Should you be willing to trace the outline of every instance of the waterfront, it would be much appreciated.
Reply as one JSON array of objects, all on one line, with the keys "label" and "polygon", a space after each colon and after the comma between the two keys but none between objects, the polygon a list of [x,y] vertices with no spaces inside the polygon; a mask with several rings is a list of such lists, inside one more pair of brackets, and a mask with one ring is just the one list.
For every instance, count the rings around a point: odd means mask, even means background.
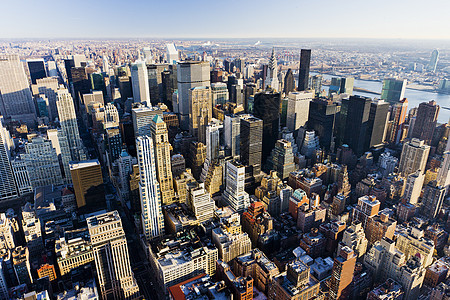
[{"label": "waterfront", "polygon": [[[441,109],[439,113],[438,122],[445,123],[449,121],[450,115],[450,110],[442,107],[450,108],[450,94],[442,94],[424,91],[415,90],[411,89],[406,89],[405,96],[408,100],[408,109],[416,107],[423,102],[427,102],[431,100],[435,100],[441,107]],[[355,79],[354,86],[359,88],[381,93],[382,87],[382,82],[363,80]],[[354,94],[359,95],[366,96],[372,98],[377,98],[380,96],[370,93],[355,91]],[[329,80],[333,77],[338,77],[327,74],[322,74],[324,79]],[[323,86],[324,89],[328,91],[329,86]],[[311,73],[311,75],[315,75],[319,73]]]}]

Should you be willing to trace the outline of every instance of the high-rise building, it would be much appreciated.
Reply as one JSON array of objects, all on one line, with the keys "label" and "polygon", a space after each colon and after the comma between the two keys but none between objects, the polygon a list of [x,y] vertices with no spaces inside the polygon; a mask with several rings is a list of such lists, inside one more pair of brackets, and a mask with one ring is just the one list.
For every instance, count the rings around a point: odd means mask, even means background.
[{"label": "high-rise building", "polygon": [[25,71],[18,55],[1,55],[0,58],[0,112],[3,117],[7,119],[18,120],[25,122],[28,124],[34,124],[35,118],[35,108]]},{"label": "high-rise building", "polygon": [[407,202],[412,204],[415,205],[418,203],[419,197],[420,197],[423,185],[425,176],[421,170],[417,170],[417,171],[408,175],[403,196],[403,197]]},{"label": "high-rise building", "polygon": [[425,141],[414,138],[410,141],[404,142],[399,163],[398,172],[404,176],[408,176],[409,174],[414,173],[419,170],[423,173],[425,170],[426,164],[430,150],[430,146],[425,145]]},{"label": "high-rise building", "polygon": [[151,135],[151,127],[152,121],[157,114],[163,119],[163,111],[154,107],[148,107],[140,105],[132,109],[132,116],[133,126],[135,137],[144,136],[146,135],[149,136]]},{"label": "high-rise building", "polygon": [[234,210],[238,212],[242,212],[250,206],[249,194],[244,190],[245,186],[245,166],[241,164],[237,161],[226,161],[226,187],[222,197],[223,197],[224,202],[228,203]]},{"label": "high-rise building", "polygon": [[48,102],[48,115],[51,121],[58,117],[58,112],[56,103],[57,99],[57,91],[59,87],[58,78],[43,78],[41,79],[37,79],[35,84],[32,85],[32,92],[34,96],[41,95],[45,95]]},{"label": "high-rise building", "polygon": [[408,259],[419,254],[422,260],[424,267],[427,267],[431,265],[433,261],[433,256],[435,248],[433,241],[425,237],[423,230],[412,226],[406,227],[399,225],[396,231],[396,240],[395,244],[396,248],[404,254],[406,259]]},{"label": "high-rise building", "polygon": [[127,242],[118,211],[114,211],[106,213],[97,215],[87,218],[87,223],[94,255],[97,277],[102,299],[140,299],[139,289],[131,269]]},{"label": "high-rise building", "polygon": [[171,167],[171,159],[170,152],[171,146],[168,139],[168,131],[165,123],[159,115],[156,115],[152,121],[151,129],[152,137],[154,145],[155,164],[158,182],[159,182],[159,187],[161,194],[161,200],[162,204],[168,204],[172,203],[174,199],[173,186],[173,179]]},{"label": "high-rise building", "polygon": [[368,134],[368,126],[371,103],[371,99],[363,96],[350,96],[350,99],[343,99],[342,102],[340,114],[340,123],[338,131],[339,137],[339,145],[346,144],[351,148],[356,155],[362,155],[367,150],[365,146],[366,138]]},{"label": "high-rise building", "polygon": [[343,236],[342,241],[339,245],[338,252],[344,245],[352,249],[357,257],[362,257],[366,252],[368,244],[368,241],[365,236],[364,230],[362,226],[361,222],[357,221],[352,223],[352,225],[345,230]]},{"label": "high-rise building", "polygon": [[277,61],[275,57],[274,49],[272,49],[272,53],[269,62],[267,73],[267,75],[265,79],[265,87],[269,87],[275,90],[275,91],[279,91],[281,92],[279,89],[279,84],[277,72]]},{"label": "high-rise building", "polygon": [[93,204],[99,201],[98,197],[103,193],[103,180],[100,162],[96,158],[95,160],[72,162],[70,164],[70,170],[77,203],[78,208],[79,208],[88,204]]},{"label": "high-rise building", "polygon": [[287,114],[287,118],[286,125],[289,130],[296,133],[299,128],[306,125],[308,118],[310,107],[310,103],[314,96],[313,92],[307,91],[302,91],[300,92],[293,92],[289,93],[288,97]]},{"label": "high-rise building", "polygon": [[274,147],[279,134],[280,109],[281,99],[281,94],[276,92],[273,90],[267,89],[266,91],[255,94],[254,105],[254,113],[255,117],[259,118],[263,121],[262,156],[262,160],[265,161]]},{"label": "high-rise building", "polygon": [[334,134],[335,128],[339,119],[339,115],[341,106],[334,102],[327,100],[318,98],[320,99],[315,99],[310,102],[308,121],[308,129],[314,130],[319,137],[319,141],[321,146],[327,150],[334,144]]},{"label": "high-rise building", "polygon": [[340,251],[334,261],[330,282],[329,299],[345,299],[348,294],[350,285],[352,283],[353,277],[356,261],[356,257],[354,252],[350,247],[345,246],[341,248],[340,247]]},{"label": "high-rise building", "polygon": [[179,56],[178,51],[173,43],[170,43],[166,45],[167,49],[167,62],[170,64],[176,64],[179,59]]},{"label": "high-rise building", "polygon": [[116,107],[113,103],[107,103],[107,104],[104,109],[105,116],[104,119],[104,127],[105,129],[119,127],[119,116],[118,111]]},{"label": "high-rise building", "polygon": [[357,207],[353,208],[352,215],[352,220],[355,221],[357,220],[362,223],[362,227],[366,230],[369,219],[378,214],[381,202],[377,200],[375,196],[366,196],[359,197]]},{"label": "high-rise building", "polygon": [[204,183],[199,183],[194,181],[187,184],[187,203],[189,207],[195,216],[199,223],[202,223],[209,220],[213,218],[214,214],[215,207],[215,203],[208,192],[204,189]]},{"label": "high-rise building", "polygon": [[3,119],[0,118],[0,177],[0,200],[6,200],[16,198],[18,195],[18,191],[16,190],[16,186],[10,162],[11,160],[10,154],[11,144],[11,139],[8,131],[3,123]]},{"label": "high-rise building", "polygon": [[414,125],[412,129],[412,133],[411,137],[421,139],[419,140],[424,140],[426,144],[430,145],[433,137],[434,129],[435,131],[438,115],[439,115],[440,107],[434,100],[427,102],[421,103],[418,108],[416,117]]},{"label": "high-rise building", "polygon": [[310,64],[311,54],[311,50],[309,49],[301,49],[300,58],[299,76],[298,85],[298,91],[304,91],[308,89],[309,77]]},{"label": "high-rise building", "polygon": [[36,79],[41,79],[47,77],[44,59],[40,58],[41,59],[28,59],[26,60],[29,71],[31,82],[32,84],[36,84]]},{"label": "high-rise building", "polygon": [[224,121],[223,125],[224,137],[224,141],[225,147],[227,147],[230,152],[230,155],[233,157],[240,155],[240,127],[241,119],[239,115],[226,115]]},{"label": "high-rise building", "polygon": [[434,73],[435,71],[436,73],[436,69],[439,58],[439,51],[435,49],[436,50],[433,50],[431,54],[430,61],[427,67],[427,70]]},{"label": "high-rise building", "polygon": [[283,180],[287,179],[289,177],[289,173],[294,171],[295,167],[294,158],[292,150],[292,146],[290,142],[282,139],[277,141],[275,147],[272,151],[268,161],[271,170],[277,171],[278,177]]},{"label": "high-rise building", "polygon": [[394,104],[398,102],[403,99],[404,99],[404,95],[407,83],[407,79],[385,78],[383,81],[383,83],[381,95],[381,99],[385,100],[391,104]]},{"label": "high-rise building", "polygon": [[443,186],[438,185],[437,181],[431,181],[426,185],[424,189],[424,193],[422,199],[422,214],[430,219],[433,219],[437,217],[442,207],[446,191]]},{"label": "high-rise building", "polygon": [[120,130],[118,127],[112,128],[114,127],[110,127],[105,130],[105,137],[107,148],[107,152],[108,162],[110,165],[118,159],[122,150],[122,138]]},{"label": "high-rise building", "polygon": [[261,167],[261,163],[263,131],[263,121],[250,115],[247,116],[240,119],[240,150],[241,162],[245,165],[256,167]]},{"label": "high-rise building", "polygon": [[223,123],[216,119],[212,119],[210,123],[206,127],[206,162],[210,163],[214,162],[219,156],[219,152],[221,144],[221,137],[223,134]]},{"label": "high-rise building", "polygon": [[385,138],[385,132],[387,121],[389,108],[389,104],[383,100],[375,100],[371,103],[368,122],[368,126],[366,136],[366,149],[383,145]]},{"label": "high-rise building", "polygon": [[202,87],[194,87],[189,90],[189,130],[192,135],[197,138],[198,142],[206,143],[206,127],[212,119],[211,89],[207,85]]},{"label": "high-rise building", "polygon": [[132,85],[133,99],[135,103],[138,102],[142,103],[145,102],[150,106],[150,95],[148,75],[147,68],[145,62],[137,61],[131,65],[131,77]]},{"label": "high-rise building", "polygon": [[185,130],[189,130],[189,116],[191,112],[190,107],[190,90],[195,87],[210,87],[210,66],[208,62],[192,61],[184,61],[178,63],[177,68],[178,91],[179,103],[180,125],[181,129]]},{"label": "high-rise building", "polygon": [[403,98],[398,102],[392,105],[392,111],[390,117],[392,121],[392,126],[390,131],[388,134],[387,140],[391,143],[397,144],[401,141],[403,137],[404,125],[407,113],[408,103],[407,99]]},{"label": "high-rise building", "polygon": [[329,93],[330,97],[333,93],[340,94],[345,94],[352,95],[353,93],[354,78],[352,77],[334,77],[331,79],[331,83],[329,89]]},{"label": "high-rise building", "polygon": [[57,102],[56,102],[58,111],[59,119],[63,135],[67,138],[68,143],[72,161],[78,161],[86,159],[84,150],[82,142],[80,137],[79,132],[73,100],[70,94],[67,89],[59,89],[57,92]]},{"label": "high-rise building", "polygon": [[[323,76],[319,74],[311,77],[310,76],[309,88],[314,91],[315,96],[321,95],[322,90],[322,86]],[[353,86],[352,87],[353,89]]]},{"label": "high-rise building", "polygon": [[283,90],[285,94],[288,94],[296,90],[295,85],[295,81],[292,69],[288,69],[288,70],[284,79],[284,86]]},{"label": "high-rise building", "polygon": [[223,105],[228,102],[229,98],[229,94],[226,83],[221,82],[211,83],[212,106],[221,105]]},{"label": "high-rise building", "polygon": [[37,216],[33,206],[28,201],[27,204],[22,207],[22,226],[26,243],[26,247],[28,248],[29,254],[32,259],[39,259],[42,255],[42,251],[44,250],[44,246],[42,234],[41,223],[40,218]]},{"label": "high-rise building", "polygon": [[159,184],[157,178],[153,139],[149,136],[141,136],[136,138],[136,146],[138,155],[138,161],[140,173],[139,191],[141,200],[141,218],[144,234],[147,240],[160,236],[164,234],[164,219],[161,207],[161,197]]}]

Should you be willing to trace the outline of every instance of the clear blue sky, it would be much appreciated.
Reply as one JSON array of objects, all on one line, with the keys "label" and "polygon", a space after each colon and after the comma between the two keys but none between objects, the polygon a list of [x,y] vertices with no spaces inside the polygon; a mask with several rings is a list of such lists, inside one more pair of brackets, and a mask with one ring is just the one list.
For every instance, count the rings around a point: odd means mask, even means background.
[{"label": "clear blue sky", "polygon": [[72,0],[3,0],[0,21],[0,38],[47,38],[120,37],[124,38],[151,37],[173,38],[178,37],[210,37],[214,38],[239,37],[307,37],[326,37],[387,38],[450,39],[450,0],[269,0],[228,0],[224,1],[210,0]]}]

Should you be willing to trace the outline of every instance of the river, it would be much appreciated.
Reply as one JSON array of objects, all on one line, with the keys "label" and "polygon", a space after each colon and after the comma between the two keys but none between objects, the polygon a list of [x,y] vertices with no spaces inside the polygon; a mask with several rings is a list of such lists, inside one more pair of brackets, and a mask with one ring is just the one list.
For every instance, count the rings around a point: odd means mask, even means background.
[{"label": "river", "polygon": [[[445,123],[449,122],[450,116],[450,110],[442,107],[446,107],[450,108],[450,94],[444,94],[422,91],[409,89],[405,89],[405,96],[408,100],[408,110],[415,107],[418,107],[420,103],[427,102],[431,100],[435,100],[441,107],[438,118],[438,123]],[[382,82],[362,80],[355,79],[354,84],[355,87],[361,88],[372,91],[381,93],[382,87]],[[379,98],[380,96],[374,94],[356,91],[354,91],[354,95],[359,95],[366,96],[372,98]],[[324,79],[330,80],[333,77],[338,77],[327,74],[322,74]],[[323,86],[323,90],[324,89],[328,91],[329,86]],[[319,73],[311,72],[311,75],[315,75]]]}]

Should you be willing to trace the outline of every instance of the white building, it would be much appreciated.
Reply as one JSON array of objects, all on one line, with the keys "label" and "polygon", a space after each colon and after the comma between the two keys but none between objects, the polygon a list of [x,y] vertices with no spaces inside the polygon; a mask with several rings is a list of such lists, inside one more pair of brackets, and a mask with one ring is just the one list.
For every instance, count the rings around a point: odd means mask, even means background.
[{"label": "white building", "polygon": [[287,127],[291,132],[295,132],[297,130],[301,127],[305,125],[308,120],[309,114],[309,109],[310,103],[314,96],[314,93],[309,91],[302,91],[300,92],[290,92],[288,96],[287,119]]},{"label": "white building", "polygon": [[236,161],[228,161],[226,164],[226,188],[223,194],[223,200],[231,206],[234,210],[238,212],[242,212],[249,207],[250,203],[249,196],[247,192],[245,192],[245,166]]},{"label": "white building", "polygon": [[188,192],[187,200],[187,204],[194,214],[196,218],[200,223],[212,219],[214,215],[215,203],[208,192],[204,189],[204,183],[191,182],[187,184],[187,194]]},{"label": "white building", "polygon": [[224,122],[224,143],[227,148],[231,151],[231,157],[240,156],[240,121],[241,119],[239,115],[226,115]]},{"label": "white building", "polygon": [[134,102],[146,102],[150,105],[150,94],[147,68],[145,62],[137,61],[131,65],[131,73],[132,89]]},{"label": "white building", "polygon": [[403,198],[407,199],[409,203],[416,205],[418,202],[422,189],[425,177],[426,176],[422,173],[423,172],[419,170],[407,176],[407,179],[404,193]]},{"label": "white building", "polygon": [[206,158],[208,162],[208,163],[212,163],[219,155],[221,135],[221,131],[223,130],[223,123],[220,121],[216,119],[212,119],[210,123],[206,126]]},{"label": "white building", "polygon": [[167,49],[167,62],[170,64],[176,64],[179,59],[179,56],[178,51],[173,43],[171,43],[166,45]]},{"label": "white building", "polygon": [[404,142],[401,154],[400,161],[398,169],[399,173],[406,176],[419,170],[423,173],[425,170],[426,164],[430,150],[430,146],[426,145],[424,141],[414,138],[410,141]]}]

